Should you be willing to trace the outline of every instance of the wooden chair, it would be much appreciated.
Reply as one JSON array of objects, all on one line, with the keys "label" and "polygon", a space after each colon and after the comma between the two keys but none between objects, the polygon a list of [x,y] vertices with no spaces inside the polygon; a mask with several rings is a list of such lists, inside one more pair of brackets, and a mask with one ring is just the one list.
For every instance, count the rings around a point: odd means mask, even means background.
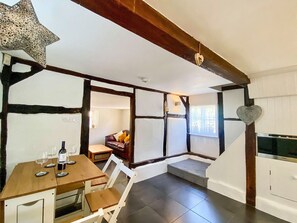
[{"label": "wooden chair", "polygon": [[[98,209],[102,208],[105,214],[104,217],[108,222],[113,223],[117,222],[117,217],[121,209],[121,208],[125,206],[127,196],[135,180],[136,173],[128,168],[122,163],[121,163],[116,173],[114,178],[107,184],[107,188],[103,190],[90,193],[85,195],[86,200],[92,213],[96,212]],[[129,181],[124,190],[122,194],[121,194],[113,187],[116,180],[121,172],[122,172],[128,177]]]},{"label": "wooden chair", "polygon": [[99,209],[98,211],[90,215],[72,222],[73,223],[101,223],[104,215],[103,209]]},{"label": "wooden chair", "polygon": [[[96,190],[105,188],[107,184],[111,177],[106,174],[106,176],[96,179],[91,181],[91,191],[96,191]],[[112,172],[111,176],[112,176],[114,172],[119,165],[119,164],[123,162],[122,160],[118,158],[113,154],[109,157],[109,158],[105,165],[104,166],[102,170],[102,172],[106,173],[107,170],[111,164],[112,162],[116,165]]]}]

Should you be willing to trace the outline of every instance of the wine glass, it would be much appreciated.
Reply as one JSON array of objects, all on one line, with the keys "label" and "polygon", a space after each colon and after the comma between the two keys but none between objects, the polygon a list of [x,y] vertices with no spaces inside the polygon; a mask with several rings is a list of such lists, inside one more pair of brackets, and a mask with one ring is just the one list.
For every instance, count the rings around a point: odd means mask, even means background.
[{"label": "wine glass", "polygon": [[50,161],[52,162],[48,164],[44,167],[48,168],[55,167],[56,165],[53,161],[52,159],[55,158],[55,157],[57,153],[57,147],[55,146],[50,146],[50,151],[48,153],[48,159],[52,160]]},{"label": "wine glass", "polygon": [[35,175],[38,177],[43,176],[49,173],[46,171],[42,171],[42,168],[43,164],[47,162],[48,160],[48,156],[47,152],[43,152],[42,155],[43,156],[35,161],[38,165],[39,163],[41,167],[41,171],[37,172]]},{"label": "wine glass", "polygon": [[72,145],[70,149],[68,150],[69,156],[68,155],[68,160],[67,164],[72,165],[76,163],[76,161],[72,160],[70,160],[70,156],[75,154],[77,151],[77,146],[76,145]]}]

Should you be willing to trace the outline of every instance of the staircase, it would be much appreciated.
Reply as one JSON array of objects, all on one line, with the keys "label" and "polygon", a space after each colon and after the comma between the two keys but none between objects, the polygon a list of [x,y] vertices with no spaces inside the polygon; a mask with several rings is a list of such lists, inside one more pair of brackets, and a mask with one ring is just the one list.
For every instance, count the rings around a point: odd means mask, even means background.
[{"label": "staircase", "polygon": [[182,161],[170,164],[168,164],[168,172],[181,178],[203,187],[207,187],[207,183],[208,179],[206,176],[206,170],[210,164],[208,163],[203,162],[191,159],[187,159]]}]

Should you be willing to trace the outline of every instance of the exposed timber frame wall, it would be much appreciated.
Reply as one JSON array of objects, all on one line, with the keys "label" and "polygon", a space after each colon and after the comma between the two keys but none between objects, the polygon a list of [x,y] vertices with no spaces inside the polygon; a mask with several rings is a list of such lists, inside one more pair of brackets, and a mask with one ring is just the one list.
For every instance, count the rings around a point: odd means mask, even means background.
[{"label": "exposed timber frame wall", "polygon": [[1,124],[1,157],[0,164],[1,162],[0,171],[0,177],[1,175],[0,184],[0,190],[2,191],[3,188],[5,184],[7,172],[6,169],[6,157],[7,133],[8,129],[7,120],[9,109],[9,105],[8,101],[9,97],[9,90],[12,85],[17,83],[35,74],[42,70],[40,67],[33,66],[31,67],[31,71],[24,73],[13,72],[12,67],[15,63],[16,62],[12,59],[10,65],[4,65],[1,75],[1,80],[3,87],[2,103]]},{"label": "exposed timber frame wall", "polygon": [[[168,114],[164,109],[162,116],[136,116],[136,109],[135,90],[142,90],[152,92],[161,93],[164,97],[164,104],[167,99],[167,96],[171,93],[153,89],[147,88],[105,79],[60,68],[48,65],[44,70],[51,71],[60,74],[68,75],[84,79],[83,88],[83,94],[82,107],[66,107],[62,106],[40,105],[23,104],[19,103],[12,104],[8,104],[8,93],[3,95],[3,111],[1,115],[2,120],[1,124],[4,131],[1,132],[3,144],[7,138],[7,122],[5,126],[5,120],[7,120],[7,113],[22,114],[71,114],[81,114],[80,143],[80,152],[83,154],[87,154],[89,142],[89,122],[90,100],[90,94],[91,90],[101,91],[105,88],[91,85],[90,80],[100,83],[105,83],[117,86],[130,88],[133,92],[118,91],[113,89],[105,89],[105,93],[116,94],[120,94],[131,97],[130,103],[131,105],[131,121],[130,125],[131,135],[131,142],[130,161],[132,165],[134,162],[134,153],[133,149],[134,147],[135,119],[155,119],[157,120],[162,119],[166,124],[164,127],[164,139],[162,155],[152,162],[163,160],[165,156],[168,157],[167,152],[167,135],[168,127],[167,122],[168,118],[179,119],[188,119],[190,115]],[[12,77],[11,85],[18,83],[17,78],[20,81],[25,79],[24,76],[29,77],[33,75],[33,72],[37,72],[43,69],[35,62],[13,57],[12,58],[13,62],[27,65],[32,67],[32,71],[24,74],[18,73]],[[4,187],[6,176],[1,173],[1,187]],[[1,147],[1,159],[5,157],[6,153],[5,147]],[[6,172],[4,167],[6,166],[6,160],[1,163],[1,171]],[[187,96],[180,95],[188,106],[189,100]],[[2,81],[5,85],[5,75],[2,75]],[[187,141],[187,148],[189,148],[188,139]],[[176,154],[172,156],[183,155],[181,154]],[[4,66],[3,71],[8,68]],[[187,120],[187,124],[186,128],[189,129]],[[146,162],[150,163],[153,161],[145,161]],[[189,109],[185,108],[188,112]],[[176,97],[180,97],[177,94]]]}]

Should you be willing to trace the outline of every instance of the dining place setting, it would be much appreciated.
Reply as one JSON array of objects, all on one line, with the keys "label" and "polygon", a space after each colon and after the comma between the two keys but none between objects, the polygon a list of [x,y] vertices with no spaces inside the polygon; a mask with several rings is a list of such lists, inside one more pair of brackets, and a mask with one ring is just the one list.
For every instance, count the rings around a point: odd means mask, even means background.
[{"label": "dining place setting", "polygon": [[[65,143],[63,140],[62,145],[63,143],[62,147],[58,152],[57,147],[58,146],[50,146],[50,148],[48,152],[42,152],[41,157],[35,160],[36,164],[40,165],[40,170],[34,174],[37,177],[41,177],[46,175],[50,172],[45,169],[52,168],[56,168],[57,174],[56,172],[56,177],[63,177],[67,176],[70,172],[65,171],[67,165],[75,165],[76,161],[74,159],[70,158],[75,155],[77,151],[77,146],[75,145],[70,146],[66,151],[65,147]],[[46,162],[51,161],[48,163]],[[43,165],[46,164],[45,166]]]}]

